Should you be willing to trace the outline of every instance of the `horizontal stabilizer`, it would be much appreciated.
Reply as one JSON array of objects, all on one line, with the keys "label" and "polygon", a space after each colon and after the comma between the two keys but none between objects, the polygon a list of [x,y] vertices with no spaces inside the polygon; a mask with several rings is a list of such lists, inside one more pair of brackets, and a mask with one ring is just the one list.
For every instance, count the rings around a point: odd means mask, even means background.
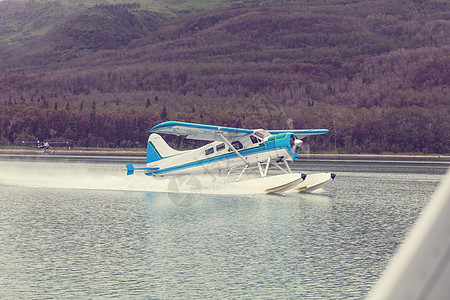
[{"label": "horizontal stabilizer", "polygon": [[131,175],[134,174],[134,168],[133,164],[128,164],[126,165],[127,171],[127,175]]},{"label": "horizontal stabilizer", "polygon": [[135,170],[142,171],[147,171],[151,173],[151,171],[155,171],[159,169],[159,167],[147,168],[149,167],[143,168],[134,168],[133,164],[127,164],[126,167],[127,175],[133,175]]}]

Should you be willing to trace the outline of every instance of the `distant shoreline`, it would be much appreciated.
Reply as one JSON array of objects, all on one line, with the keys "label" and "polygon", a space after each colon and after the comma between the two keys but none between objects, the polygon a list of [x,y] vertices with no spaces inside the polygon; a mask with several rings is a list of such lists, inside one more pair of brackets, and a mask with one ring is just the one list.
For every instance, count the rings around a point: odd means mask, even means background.
[{"label": "distant shoreline", "polygon": [[[126,156],[145,156],[147,151],[141,150],[135,150],[137,151],[129,150],[67,150],[53,149],[51,150],[46,150],[45,154],[49,154],[72,155],[103,155]],[[38,154],[44,154],[43,151],[38,149],[0,149],[0,154],[23,154],[27,155]]]},{"label": "distant shoreline", "polygon": [[[439,155],[435,154],[431,155],[423,155],[419,154],[415,155],[411,154],[331,154],[333,153],[325,154],[320,153],[310,154],[300,153],[300,159],[357,159],[406,159],[421,159],[441,161],[445,162],[446,161],[450,162],[450,156],[446,155]],[[56,149],[54,150],[47,150],[44,154],[74,155],[82,155],[103,156],[107,155],[114,156],[145,156],[147,151],[141,150],[132,151],[134,150],[62,150]],[[21,154],[26,155],[43,154],[42,150],[32,149],[0,149],[0,154]]]}]

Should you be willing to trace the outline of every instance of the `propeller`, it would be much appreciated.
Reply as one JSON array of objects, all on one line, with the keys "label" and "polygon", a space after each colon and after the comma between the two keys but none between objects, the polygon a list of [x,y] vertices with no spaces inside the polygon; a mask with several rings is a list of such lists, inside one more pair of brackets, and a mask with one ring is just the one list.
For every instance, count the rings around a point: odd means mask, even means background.
[{"label": "propeller", "polygon": [[290,118],[288,119],[287,120],[287,126],[289,130],[294,130],[293,120],[294,119]]},{"label": "propeller", "polygon": [[[298,139],[293,135],[292,135],[290,140],[290,144],[292,149],[295,153],[298,152],[300,147],[303,142],[302,140]],[[287,126],[289,130],[294,130],[293,120],[292,118],[288,118],[287,121]]]}]

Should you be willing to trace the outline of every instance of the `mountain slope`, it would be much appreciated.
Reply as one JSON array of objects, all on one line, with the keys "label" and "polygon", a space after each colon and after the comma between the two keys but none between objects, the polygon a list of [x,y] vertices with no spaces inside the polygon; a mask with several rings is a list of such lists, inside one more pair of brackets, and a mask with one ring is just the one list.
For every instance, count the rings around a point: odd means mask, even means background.
[{"label": "mountain slope", "polygon": [[[326,127],[332,130],[319,147],[360,151],[397,151],[450,152],[449,138],[450,78],[450,4],[443,2],[385,1],[312,1],[308,3],[292,1],[230,6],[177,15],[121,6],[99,6],[75,12],[41,37],[33,40],[34,46],[14,51],[15,57],[6,59],[0,81],[0,105],[4,105],[4,115],[14,114],[14,107],[25,105],[42,108],[37,113],[52,114],[64,107],[84,124],[89,124],[93,109],[86,111],[86,103],[96,102],[95,117],[109,118],[129,131],[124,133],[117,129],[107,132],[121,132],[119,140],[128,143],[135,138],[137,128],[128,113],[142,122],[147,118],[156,123],[168,116],[172,119],[235,126],[239,124],[248,127],[283,127],[287,118],[292,116],[297,127]],[[87,136],[100,136],[88,126],[80,126],[83,138],[77,138],[77,143],[95,145],[99,140],[88,140]],[[108,143],[122,144],[106,132]],[[66,129],[62,124],[55,135],[64,136]],[[12,133],[3,137],[12,144],[16,138]],[[12,132],[4,117],[4,132]],[[30,132],[27,126],[16,130]]]},{"label": "mountain slope", "polygon": [[[17,67],[22,68],[28,66],[41,66],[69,60],[73,58],[83,56],[91,52],[109,49],[117,49],[128,44],[131,40],[142,37],[155,30],[163,24],[175,16],[170,13],[141,9],[139,4],[103,5],[98,5],[88,8],[77,10],[73,13],[64,16],[64,6],[57,2],[49,4],[43,4],[23,5],[19,3],[10,10],[8,15],[4,13],[2,23],[9,23],[17,14],[27,16],[15,21],[23,25],[15,30],[21,34],[16,34],[17,39],[13,40],[6,29],[2,32],[5,43],[2,59],[4,63],[4,69]],[[28,32],[24,28],[34,28],[35,35],[27,39]],[[46,17],[36,14],[42,11],[47,11]],[[4,8],[8,9],[7,4]]]}]

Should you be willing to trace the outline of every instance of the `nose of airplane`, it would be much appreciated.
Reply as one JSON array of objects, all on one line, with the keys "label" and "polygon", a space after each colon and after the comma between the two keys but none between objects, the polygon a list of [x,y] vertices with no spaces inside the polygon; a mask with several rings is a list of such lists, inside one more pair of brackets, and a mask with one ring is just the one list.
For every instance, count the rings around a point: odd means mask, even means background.
[{"label": "nose of airplane", "polygon": [[300,147],[303,142],[302,140],[298,139],[293,135],[291,137],[291,147],[294,152],[298,152]]}]

